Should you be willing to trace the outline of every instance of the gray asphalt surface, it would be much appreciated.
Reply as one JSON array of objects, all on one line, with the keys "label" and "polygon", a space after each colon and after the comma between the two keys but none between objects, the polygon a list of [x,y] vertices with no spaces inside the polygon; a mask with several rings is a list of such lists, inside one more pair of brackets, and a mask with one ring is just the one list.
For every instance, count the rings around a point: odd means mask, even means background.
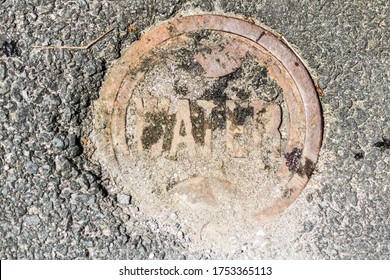
[{"label": "gray asphalt surface", "polygon": [[[390,107],[390,1],[330,1],[326,0],[308,1],[180,1],[90,1],[0,0],[0,42],[3,47],[0,62],[0,259],[164,259],[251,258],[390,259],[390,180],[389,171]],[[324,90],[321,100],[324,122],[324,139],[319,161],[312,183],[300,198],[313,213],[298,226],[302,229],[287,249],[271,243],[267,248],[250,248],[250,254],[243,249],[232,256],[221,255],[206,248],[196,252],[188,252],[189,240],[179,227],[166,227],[143,215],[131,201],[131,197],[110,195],[107,190],[110,180],[97,163],[90,160],[91,149],[87,137],[91,130],[91,111],[106,73],[125,48],[139,37],[145,29],[163,20],[182,14],[194,14],[207,12],[247,16],[276,30],[295,46]],[[32,45],[85,45],[112,28],[115,30],[87,50],[37,50]],[[3,42],[16,41],[16,49],[14,53],[5,50]],[[128,30],[128,26],[136,26],[136,31]]]}]

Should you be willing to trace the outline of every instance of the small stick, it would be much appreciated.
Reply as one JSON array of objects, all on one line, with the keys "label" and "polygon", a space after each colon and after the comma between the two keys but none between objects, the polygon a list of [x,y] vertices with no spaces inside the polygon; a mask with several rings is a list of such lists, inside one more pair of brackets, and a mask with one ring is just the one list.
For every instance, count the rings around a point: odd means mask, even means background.
[{"label": "small stick", "polygon": [[112,29],[106,32],[88,44],[83,46],[32,46],[33,48],[46,49],[68,49],[83,50],[88,49],[104,37],[109,33],[113,31],[114,29],[113,27]]}]

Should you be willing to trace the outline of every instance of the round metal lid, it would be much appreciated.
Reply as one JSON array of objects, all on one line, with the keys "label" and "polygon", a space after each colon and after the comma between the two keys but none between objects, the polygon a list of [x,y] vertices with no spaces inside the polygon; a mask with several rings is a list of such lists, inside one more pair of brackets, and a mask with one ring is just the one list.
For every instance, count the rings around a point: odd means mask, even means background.
[{"label": "round metal lid", "polygon": [[204,225],[204,221],[219,223],[225,220],[265,221],[282,213],[295,201],[307,184],[317,161],[322,139],[322,119],[318,97],[310,75],[302,62],[292,49],[278,36],[266,29],[241,19],[217,15],[197,15],[178,18],[161,24],[145,33],[140,40],[132,44],[111,69],[101,90],[94,112],[94,136],[97,157],[116,181],[111,192],[131,194],[142,210],[155,216],[176,212],[187,221]]}]

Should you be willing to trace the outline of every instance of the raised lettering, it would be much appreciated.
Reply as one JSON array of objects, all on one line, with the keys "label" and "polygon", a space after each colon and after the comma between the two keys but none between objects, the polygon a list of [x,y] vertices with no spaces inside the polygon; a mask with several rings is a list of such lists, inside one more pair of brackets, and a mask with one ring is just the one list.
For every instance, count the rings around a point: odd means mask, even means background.
[{"label": "raised lettering", "polygon": [[212,112],[212,109],[217,106],[212,101],[198,100],[197,103],[200,107],[201,106],[205,111],[204,117],[205,115],[204,123],[205,131],[204,146],[204,150],[205,154],[210,155],[211,153],[211,148],[212,132],[211,127],[210,116]]},{"label": "raised lettering", "polygon": [[267,141],[268,149],[274,153],[278,153],[280,149],[280,137],[281,139],[279,128],[281,124],[281,117],[282,119],[281,109],[279,105],[271,103],[267,103],[261,100],[253,100],[251,103],[254,109],[254,127],[253,132],[254,148],[258,149],[262,147],[262,143],[263,137],[267,137]]},{"label": "raised lettering", "polygon": [[227,115],[226,130],[226,142],[227,152],[232,156],[236,158],[243,158],[248,156],[248,150],[243,147],[244,145],[242,141],[238,141],[239,138],[247,133],[247,131],[244,125],[239,125],[233,122],[234,109],[236,108],[235,101],[231,100],[226,101],[226,106],[228,111]]},{"label": "raised lettering", "polygon": [[[192,133],[192,125],[190,115],[190,109],[188,100],[178,100],[177,105],[176,122],[174,126],[173,133],[173,137],[170,152],[170,156],[175,156],[177,152],[179,144],[183,144],[186,146],[187,150],[190,155],[195,155],[196,144]],[[180,132],[184,130],[184,134]]]},{"label": "raised lettering", "polygon": [[[161,112],[166,113],[169,108],[170,102],[168,98],[163,98],[159,99],[153,98],[146,98],[134,97],[134,101],[136,106],[136,127],[135,131],[137,143],[137,146],[139,153],[145,152],[144,151],[142,140],[144,129],[148,124],[146,123],[145,116],[146,113]],[[164,137],[160,137],[160,139],[149,148],[150,154],[153,157],[157,157],[161,155],[163,149],[163,145]],[[166,133],[166,129],[165,125],[162,125],[163,135]]]},{"label": "raised lettering", "polygon": [[[197,147],[193,134],[193,125],[191,121],[191,113],[189,100],[179,99],[176,104],[176,112],[173,127],[168,130],[165,122],[160,120],[167,117],[170,111],[170,100],[167,98],[146,98],[134,97],[134,101],[136,108],[136,125],[135,129],[137,150],[140,154],[146,152],[152,157],[156,157],[161,156],[163,149],[168,149],[170,157],[175,156],[181,145],[191,157],[202,150],[204,156],[210,156],[212,152],[212,128],[210,118],[213,110],[216,106],[213,101],[197,100],[196,103],[203,109],[204,113],[203,125],[204,131],[204,141],[203,147]],[[276,154],[280,152],[280,144],[281,138],[279,129],[282,119],[281,107],[277,104],[265,102],[261,100],[243,101],[226,100],[226,150],[228,154],[235,158],[243,158],[248,157],[249,150],[248,131],[252,131],[253,143],[253,148],[257,150],[264,148]],[[250,116],[253,120],[253,128],[249,130],[248,125],[244,120]],[[163,143],[167,139],[171,139],[171,145],[167,147],[167,143]]]}]

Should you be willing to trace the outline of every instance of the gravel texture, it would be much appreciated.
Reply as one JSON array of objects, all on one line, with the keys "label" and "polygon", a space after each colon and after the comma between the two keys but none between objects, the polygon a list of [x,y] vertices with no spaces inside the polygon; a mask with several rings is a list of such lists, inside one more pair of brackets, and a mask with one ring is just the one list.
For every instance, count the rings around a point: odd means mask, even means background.
[{"label": "gravel texture", "polygon": [[[390,188],[389,171],[390,107],[390,5],[388,1],[284,1],[186,1],[182,0],[154,1],[98,1],[0,0],[0,235],[0,259],[165,259],[254,258],[367,259],[390,259]],[[271,232],[263,247],[243,246],[241,250],[229,256],[219,254],[206,248],[198,251],[188,250],[190,242],[179,225],[167,227],[142,214],[127,195],[110,196],[107,189],[112,182],[97,163],[89,160],[93,149],[87,138],[91,130],[91,110],[107,71],[126,47],[138,38],[149,26],[179,14],[206,13],[243,15],[268,26],[282,34],[296,48],[323,89],[322,104],[325,130],[322,150],[316,171],[296,206],[304,205],[307,212],[304,219],[289,220],[298,230],[285,233]],[[112,28],[115,30],[87,50],[41,50],[32,48],[33,45],[85,45]],[[135,26],[137,30],[129,30],[127,26]]]}]

